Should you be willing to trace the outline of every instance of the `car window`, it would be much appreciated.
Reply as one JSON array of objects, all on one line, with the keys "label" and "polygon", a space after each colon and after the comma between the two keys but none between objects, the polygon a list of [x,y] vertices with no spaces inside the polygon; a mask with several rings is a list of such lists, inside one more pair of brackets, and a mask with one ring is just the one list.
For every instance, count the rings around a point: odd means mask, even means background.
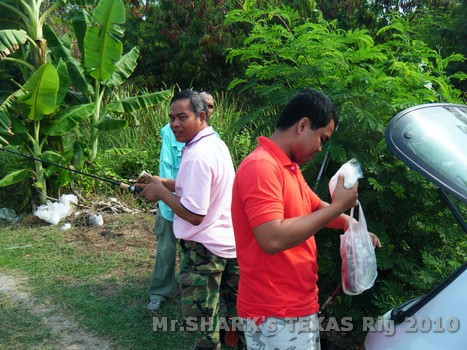
[{"label": "car window", "polygon": [[430,104],[417,106],[406,110],[395,116],[386,130],[386,139],[390,150],[410,167],[435,184],[462,201],[467,202],[467,106],[463,105],[443,104]]}]

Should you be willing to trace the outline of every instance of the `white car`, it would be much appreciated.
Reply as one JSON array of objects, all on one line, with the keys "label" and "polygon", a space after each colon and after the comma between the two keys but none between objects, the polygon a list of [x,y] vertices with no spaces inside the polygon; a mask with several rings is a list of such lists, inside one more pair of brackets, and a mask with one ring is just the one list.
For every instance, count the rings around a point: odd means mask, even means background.
[{"label": "white car", "polygon": [[[451,104],[426,104],[404,110],[393,118],[386,130],[386,141],[391,152],[414,170],[436,185],[438,191],[463,229],[467,234],[467,225],[462,216],[446,194],[450,194],[462,203],[467,203],[467,106]],[[427,294],[406,302],[383,315],[370,329],[366,336],[362,349],[367,350],[467,350],[467,263],[464,263],[461,267]]]}]

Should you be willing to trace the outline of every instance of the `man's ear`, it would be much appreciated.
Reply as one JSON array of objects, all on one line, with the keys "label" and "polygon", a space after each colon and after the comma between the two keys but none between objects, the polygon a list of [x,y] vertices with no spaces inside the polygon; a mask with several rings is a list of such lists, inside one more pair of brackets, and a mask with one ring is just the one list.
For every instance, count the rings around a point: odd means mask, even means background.
[{"label": "man's ear", "polygon": [[201,111],[199,114],[199,117],[202,122],[203,122],[203,121],[207,123],[207,115],[205,111]]},{"label": "man's ear", "polygon": [[309,118],[305,117],[304,117],[300,119],[297,124],[297,131],[299,134],[303,132],[305,129],[306,128],[310,128],[310,122]]}]

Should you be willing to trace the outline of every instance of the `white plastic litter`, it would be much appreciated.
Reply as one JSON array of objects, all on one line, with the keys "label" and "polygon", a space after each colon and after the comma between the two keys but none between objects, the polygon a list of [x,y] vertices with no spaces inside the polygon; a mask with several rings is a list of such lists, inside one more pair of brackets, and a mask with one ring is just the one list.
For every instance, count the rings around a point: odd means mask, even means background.
[{"label": "white plastic litter", "polygon": [[91,215],[88,220],[88,224],[91,226],[96,227],[102,226],[104,222],[103,223],[103,218],[101,214],[97,213],[92,215]]},{"label": "white plastic litter", "polygon": [[63,219],[70,215],[72,212],[73,208],[71,203],[78,204],[78,199],[75,195],[69,194],[65,194],[60,197],[58,202],[47,201],[45,205],[40,205],[34,213],[34,215],[47,222],[53,225],[55,225]]},{"label": "white plastic litter", "polygon": [[1,208],[0,211],[0,219],[6,220],[11,223],[14,224],[18,222],[19,221],[19,217],[13,209],[5,208]]},{"label": "white plastic litter", "polygon": [[348,189],[352,188],[358,180],[363,177],[363,173],[360,164],[357,159],[353,158],[347,162],[343,165],[341,167],[331,179],[329,182],[329,191],[332,199],[333,198],[333,194],[336,186],[339,174],[344,174],[344,187]]},{"label": "white plastic litter", "polygon": [[71,224],[69,223],[65,223],[60,229],[63,231],[69,230],[71,228]]}]

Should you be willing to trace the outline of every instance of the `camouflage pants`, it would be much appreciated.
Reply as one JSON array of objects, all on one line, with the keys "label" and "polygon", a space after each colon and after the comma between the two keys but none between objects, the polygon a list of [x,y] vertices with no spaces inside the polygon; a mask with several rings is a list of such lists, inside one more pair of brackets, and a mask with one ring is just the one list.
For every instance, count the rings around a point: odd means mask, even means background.
[{"label": "camouflage pants", "polygon": [[264,320],[260,325],[256,325],[255,319],[248,319],[241,318],[244,333],[246,340],[248,350],[320,350],[319,321],[316,313],[312,315],[292,318],[281,318],[269,317]]},{"label": "camouflage pants", "polygon": [[[193,241],[180,240],[183,256],[182,264],[180,270],[181,302],[183,315],[187,326],[185,329],[194,331],[196,339],[196,349],[220,349],[219,324],[219,301],[222,297],[227,308],[228,318],[236,315],[236,303],[239,275],[237,260],[222,258],[213,254],[201,244]],[[196,320],[196,325],[192,328],[193,324]]]}]

